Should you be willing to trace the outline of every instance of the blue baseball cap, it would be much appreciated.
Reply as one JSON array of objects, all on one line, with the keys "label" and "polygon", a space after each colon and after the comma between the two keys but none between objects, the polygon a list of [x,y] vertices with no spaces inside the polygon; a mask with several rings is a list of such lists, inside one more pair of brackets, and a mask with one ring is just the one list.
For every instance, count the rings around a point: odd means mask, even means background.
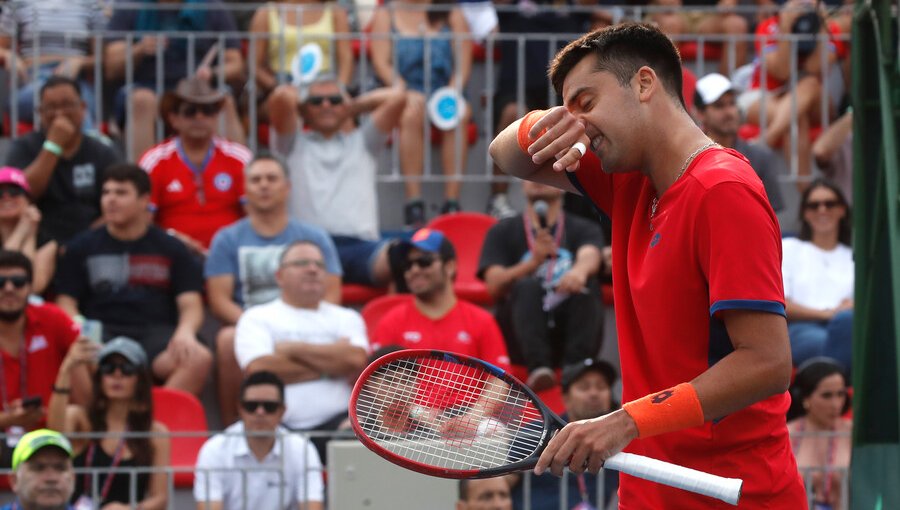
[{"label": "blue baseball cap", "polygon": [[454,247],[442,232],[426,227],[415,232],[409,240],[404,242],[404,257],[410,248],[415,248],[422,251],[438,254],[442,260],[454,260],[456,256]]}]

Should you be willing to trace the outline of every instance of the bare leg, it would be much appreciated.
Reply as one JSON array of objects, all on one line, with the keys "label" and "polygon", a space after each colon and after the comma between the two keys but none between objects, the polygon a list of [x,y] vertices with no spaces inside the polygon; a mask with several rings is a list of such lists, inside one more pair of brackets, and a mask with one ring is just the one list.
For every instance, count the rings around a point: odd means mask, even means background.
[{"label": "bare leg", "polygon": [[[138,159],[148,150],[155,145],[155,125],[158,109],[158,99],[155,93],[149,89],[137,88],[131,92],[132,112],[133,118],[131,119],[133,143],[134,159]],[[126,131],[128,125],[126,120]]]},{"label": "bare leg", "polygon": [[407,101],[400,120],[400,141],[399,145],[400,153],[400,167],[402,174],[406,177],[405,184],[406,199],[416,199],[421,197],[421,181],[408,177],[419,177],[423,175],[424,161],[424,134],[423,129],[425,113],[425,96],[419,92],[409,91],[407,95]]},{"label": "bare leg", "polygon": [[198,342],[191,346],[188,355],[177,359],[170,346],[154,360],[152,365],[153,371],[156,376],[165,380],[165,386],[189,392],[197,396],[202,392],[212,365],[212,356],[209,350],[203,345]]}]

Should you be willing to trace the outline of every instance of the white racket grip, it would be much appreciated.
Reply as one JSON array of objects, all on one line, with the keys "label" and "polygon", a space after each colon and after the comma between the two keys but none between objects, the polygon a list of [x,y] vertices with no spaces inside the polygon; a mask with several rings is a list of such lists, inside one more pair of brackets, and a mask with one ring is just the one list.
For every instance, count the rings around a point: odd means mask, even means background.
[{"label": "white racket grip", "polygon": [[617,453],[605,461],[604,468],[610,468],[633,476],[669,486],[712,497],[736,506],[740,498],[743,481],[739,479],[726,478],[647,457],[628,453]]}]

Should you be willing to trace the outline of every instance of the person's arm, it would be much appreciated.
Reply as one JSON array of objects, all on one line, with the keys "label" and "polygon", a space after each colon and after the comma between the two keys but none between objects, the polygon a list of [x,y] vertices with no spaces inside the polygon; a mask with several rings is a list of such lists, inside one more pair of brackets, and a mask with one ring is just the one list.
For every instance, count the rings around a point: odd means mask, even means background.
[{"label": "person's arm", "polygon": [[[354,59],[352,49],[352,44],[350,39],[341,37],[333,40],[336,48],[336,73],[339,80],[346,85],[350,84],[353,76],[354,66]],[[336,5],[332,6],[334,36],[347,36],[350,32],[350,26],[346,10],[342,7]]]},{"label": "person's arm", "polygon": [[814,321],[823,322],[831,320],[837,312],[847,309],[852,309],[852,302],[842,302],[839,306],[834,308],[821,310],[808,307],[787,298],[785,300],[785,310],[788,321]]},{"label": "person's arm", "polygon": [[171,441],[168,435],[169,431],[163,424],[154,421],[150,431],[155,435],[151,439],[154,451],[152,467],[159,470],[150,474],[149,484],[145,498],[139,502],[138,509],[143,510],[164,510],[168,505],[167,475],[164,469],[170,467]]},{"label": "person's arm", "polygon": [[74,384],[73,379],[78,371],[85,369],[96,360],[99,349],[99,345],[84,337],[80,337],[70,347],[57,373],[50,399],[47,406],[47,427],[62,432],[71,432],[74,424],[67,420],[67,409],[70,403]]},{"label": "person's arm", "polygon": [[330,273],[326,273],[325,278],[325,294],[323,298],[327,302],[339,305],[341,304],[342,296],[342,277],[338,275]]},{"label": "person's arm", "polygon": [[391,87],[382,87],[373,90],[354,99],[352,103],[353,116],[368,113],[372,122],[382,133],[388,133],[398,125],[401,113],[406,103],[406,94],[402,90]]},{"label": "person's arm", "polygon": [[513,266],[508,267],[504,267],[500,265],[491,265],[484,273],[484,280],[488,293],[496,300],[503,298],[509,291],[512,284],[519,279],[533,274],[540,265],[541,261],[535,257],[531,257],[526,260],[523,260]]},{"label": "person's arm", "polygon": [[[56,154],[53,150],[42,147],[36,158],[23,169],[31,190],[31,194],[34,199],[38,199],[44,195],[62,154]],[[52,121],[48,129],[45,143],[50,142],[63,151],[71,145],[73,140],[78,134],[79,127],[75,126],[68,118],[62,115],[57,115]]]},{"label": "person's arm", "polygon": [[65,294],[58,294],[56,300],[56,304],[66,312],[70,317],[76,317],[79,313],[79,304],[77,300],[73,297]]},{"label": "person's arm", "polygon": [[276,354],[282,355],[295,362],[304,364],[324,376],[342,376],[354,373],[366,366],[367,354],[364,348],[351,344],[348,338],[342,338],[333,344],[313,344],[300,341],[292,342],[283,342],[276,345],[275,350]]},{"label": "person's arm", "polygon": [[259,371],[270,371],[276,374],[287,384],[302,382],[318,379],[321,374],[305,364],[293,361],[286,356],[276,354],[276,343],[271,331],[266,324],[266,319],[259,316],[257,310],[252,308],[243,314],[237,323],[235,337],[235,355],[241,368],[247,373],[251,373]]},{"label": "person's arm", "polygon": [[390,11],[383,7],[379,7],[373,16],[371,23],[371,63],[376,76],[384,85],[405,88],[404,80],[399,75],[395,75],[392,63],[392,56],[393,41],[391,37],[390,20]]},{"label": "person's arm", "polygon": [[852,112],[847,112],[836,121],[829,126],[816,140],[812,145],[813,156],[817,164],[821,168],[827,168],[831,166],[834,153],[842,147],[852,132],[853,127],[852,116]]},{"label": "person's arm", "polygon": [[262,6],[256,10],[251,20],[249,28],[251,36],[255,36],[255,49],[254,54],[247,56],[255,61],[256,69],[256,82],[262,92],[267,92],[272,90],[277,84],[277,79],[274,73],[270,68],[268,59],[269,43],[269,6]]},{"label": "person's arm", "polygon": [[199,292],[190,291],[181,293],[176,296],[176,303],[178,310],[178,322],[170,341],[176,353],[187,355],[194,343],[198,341],[196,334],[202,325],[203,319],[203,306],[201,296]]},{"label": "person's arm", "polygon": [[590,244],[585,244],[576,251],[575,260],[571,268],[562,276],[556,290],[561,292],[576,293],[582,292],[586,287],[588,279],[599,271],[602,257],[601,250],[595,246]]},{"label": "person's arm", "polygon": [[[223,74],[226,82],[231,83],[243,82],[244,78],[244,61],[240,50],[233,48],[229,48],[224,51],[224,67]],[[216,69],[213,75],[218,77],[218,72]]]},{"label": "person's arm", "polygon": [[209,302],[210,310],[214,316],[227,325],[232,325],[236,324],[244,310],[237,304],[233,301],[234,285],[234,276],[230,274],[222,274],[207,278],[207,297]]},{"label": "person's arm", "polygon": [[107,80],[119,80],[125,78],[126,66],[126,59],[132,57],[134,69],[145,57],[155,55],[157,50],[157,39],[162,39],[161,47],[161,51],[164,51],[167,45],[166,37],[144,36],[138,41],[132,43],[130,57],[126,41],[122,40],[113,41],[107,44],[103,51],[104,75]]},{"label": "person's arm", "polygon": [[288,84],[277,86],[268,99],[268,112],[270,124],[280,138],[292,138],[298,130],[299,118],[298,108],[299,104],[299,95],[296,87]]},{"label": "person's arm", "polygon": [[200,502],[197,502],[196,510],[224,510],[223,503],[222,501],[204,501]]},{"label": "person's arm", "polygon": [[454,60],[454,73],[449,82],[448,86],[462,90],[465,88],[471,73],[472,63],[472,48],[471,35],[468,24],[462,12],[458,7],[454,7],[450,12],[448,21],[450,28],[456,38],[451,41]]},{"label": "person's arm", "polygon": [[254,359],[248,364],[245,370],[248,374],[261,371],[268,371],[276,374],[287,384],[299,383],[314,380],[321,378],[322,373],[304,363],[297,362],[281,354],[260,356]]},{"label": "person's arm", "polygon": [[58,250],[58,245],[56,241],[49,241],[38,249],[33,259],[34,267],[33,290],[35,294],[41,294],[46,290],[53,278],[56,269],[56,265]]}]

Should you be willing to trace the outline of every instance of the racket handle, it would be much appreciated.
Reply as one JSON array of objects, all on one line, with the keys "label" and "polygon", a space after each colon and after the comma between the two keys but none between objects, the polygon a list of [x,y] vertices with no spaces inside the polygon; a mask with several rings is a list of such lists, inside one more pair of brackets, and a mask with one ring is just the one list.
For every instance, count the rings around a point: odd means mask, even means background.
[{"label": "racket handle", "polygon": [[643,456],[626,453],[618,453],[605,461],[604,468],[610,468],[633,476],[669,486],[712,497],[726,502],[736,506],[740,498],[743,481],[739,479],[726,478]]}]

